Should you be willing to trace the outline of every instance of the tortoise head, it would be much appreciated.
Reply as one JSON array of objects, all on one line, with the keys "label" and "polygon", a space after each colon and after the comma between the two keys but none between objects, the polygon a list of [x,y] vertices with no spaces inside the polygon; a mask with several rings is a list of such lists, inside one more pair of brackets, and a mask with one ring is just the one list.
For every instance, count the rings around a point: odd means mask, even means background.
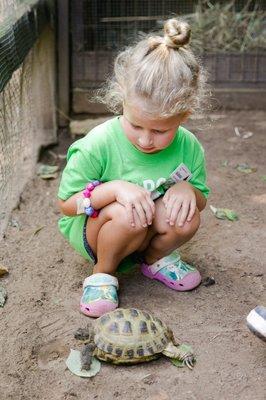
[{"label": "tortoise head", "polygon": [[80,328],[76,331],[74,335],[75,339],[82,341],[85,343],[89,343],[94,342],[94,329],[92,324],[90,323],[89,322],[85,328]]}]

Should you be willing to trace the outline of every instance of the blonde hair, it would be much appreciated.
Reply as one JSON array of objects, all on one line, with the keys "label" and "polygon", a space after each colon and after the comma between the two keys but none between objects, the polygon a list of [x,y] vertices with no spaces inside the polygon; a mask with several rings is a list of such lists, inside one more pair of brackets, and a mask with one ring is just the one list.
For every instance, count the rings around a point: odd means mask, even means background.
[{"label": "blonde hair", "polygon": [[199,111],[206,94],[206,77],[205,72],[189,47],[191,31],[190,26],[185,22],[175,18],[166,21],[164,25],[164,36],[157,36],[149,35],[133,46],[128,47],[116,57],[114,65],[114,75],[100,91],[96,99],[103,103],[114,113],[122,113],[123,104],[133,104],[136,99],[144,100],[145,112],[162,118],[185,113]]}]

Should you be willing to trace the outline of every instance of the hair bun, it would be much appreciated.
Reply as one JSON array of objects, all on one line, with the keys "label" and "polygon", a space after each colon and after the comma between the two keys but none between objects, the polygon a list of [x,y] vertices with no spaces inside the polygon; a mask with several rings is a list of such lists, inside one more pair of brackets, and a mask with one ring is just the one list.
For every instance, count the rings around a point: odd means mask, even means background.
[{"label": "hair bun", "polygon": [[166,46],[173,48],[179,48],[189,43],[191,34],[191,29],[188,23],[187,22],[176,19],[170,19],[165,22],[164,27],[164,41]]}]

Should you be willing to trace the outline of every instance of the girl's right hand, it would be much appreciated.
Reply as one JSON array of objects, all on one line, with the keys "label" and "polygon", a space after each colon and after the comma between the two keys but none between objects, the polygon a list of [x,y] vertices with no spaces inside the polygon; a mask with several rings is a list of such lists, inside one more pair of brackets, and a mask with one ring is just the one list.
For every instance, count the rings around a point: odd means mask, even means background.
[{"label": "girl's right hand", "polygon": [[118,181],[116,189],[116,201],[125,207],[128,217],[129,222],[133,228],[136,226],[136,218],[138,218],[142,226],[145,227],[152,224],[153,219],[155,211],[155,205],[151,197],[151,192],[150,192],[142,187],[132,183],[124,181]]}]

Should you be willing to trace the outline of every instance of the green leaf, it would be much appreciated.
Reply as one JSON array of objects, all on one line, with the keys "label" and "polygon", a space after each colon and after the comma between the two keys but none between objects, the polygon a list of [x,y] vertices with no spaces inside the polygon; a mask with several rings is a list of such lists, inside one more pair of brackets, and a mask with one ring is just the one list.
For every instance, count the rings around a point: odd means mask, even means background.
[{"label": "green leaf", "polygon": [[235,211],[234,211],[230,209],[224,208],[216,208],[211,205],[210,206],[210,207],[212,211],[216,217],[216,218],[225,220],[226,219],[231,220],[229,221],[234,221],[239,219],[238,216]]},{"label": "green leaf", "polygon": [[70,349],[70,353],[66,361],[66,364],[69,370],[74,374],[78,376],[86,378],[95,376],[100,370],[101,364],[95,357],[92,358],[92,362],[90,370],[86,370],[82,369],[81,360],[81,352],[76,350]]},{"label": "green leaf", "polygon": [[38,175],[43,179],[52,179],[57,178],[58,174],[57,173],[59,169],[59,167],[57,166],[52,166],[44,164],[40,164],[37,171],[37,175]]},{"label": "green leaf", "polygon": [[185,366],[184,362],[178,359],[171,359],[172,364],[179,368],[181,368]]},{"label": "green leaf", "polygon": [[252,173],[257,171],[257,168],[251,168],[248,164],[244,163],[242,164],[238,164],[236,167],[236,169],[240,172],[248,174]]}]

